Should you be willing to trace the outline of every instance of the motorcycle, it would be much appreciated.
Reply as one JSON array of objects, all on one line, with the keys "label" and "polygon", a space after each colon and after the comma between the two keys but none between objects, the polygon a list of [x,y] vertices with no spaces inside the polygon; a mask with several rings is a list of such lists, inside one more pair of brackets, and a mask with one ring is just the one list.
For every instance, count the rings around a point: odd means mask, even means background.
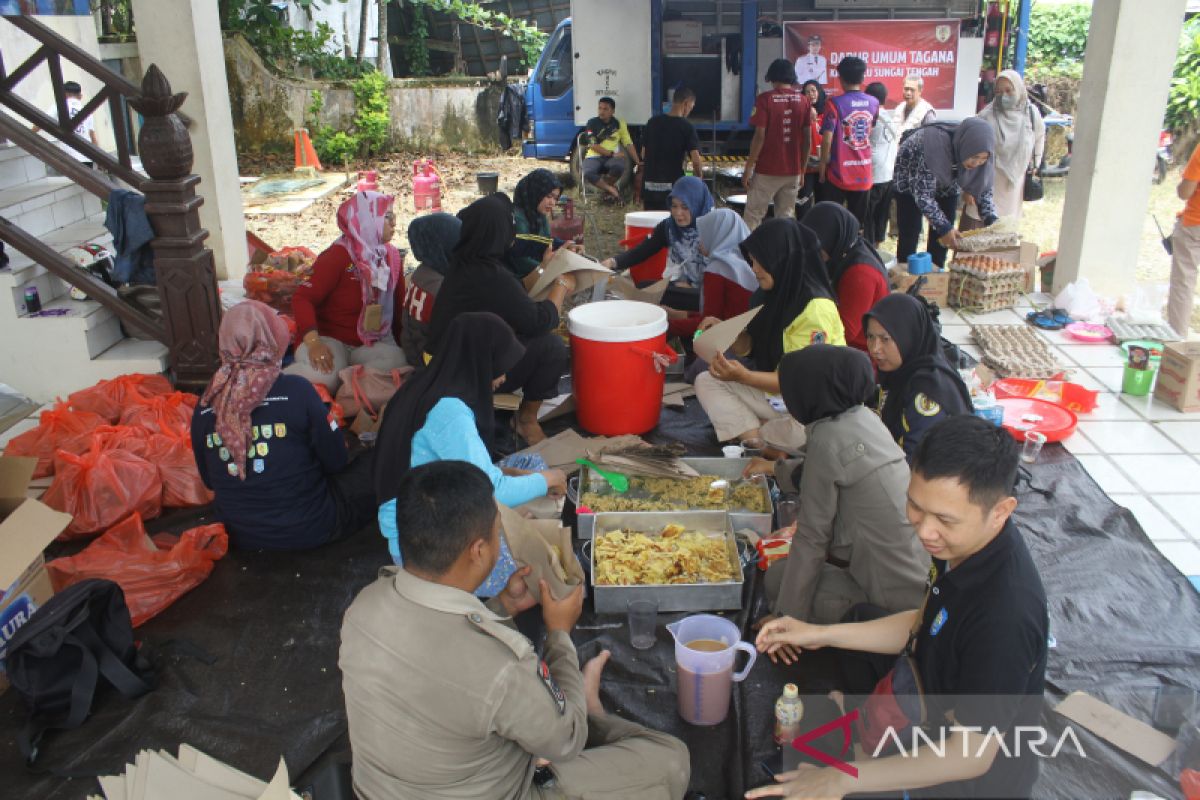
[{"label": "motorcycle", "polygon": [[1029,91],[1030,99],[1036,104],[1043,117],[1043,121],[1048,130],[1054,127],[1061,127],[1065,130],[1066,153],[1053,165],[1047,163],[1044,154],[1042,160],[1037,169],[1037,176],[1044,178],[1065,177],[1069,172],[1074,140],[1073,119],[1071,115],[1061,113],[1047,104],[1045,100],[1045,87],[1040,84],[1034,84]]}]

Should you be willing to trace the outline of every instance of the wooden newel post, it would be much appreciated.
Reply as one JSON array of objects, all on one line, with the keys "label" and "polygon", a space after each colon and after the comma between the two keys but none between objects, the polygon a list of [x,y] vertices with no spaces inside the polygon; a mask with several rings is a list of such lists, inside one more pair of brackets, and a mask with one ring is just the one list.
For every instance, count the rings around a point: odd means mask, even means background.
[{"label": "wooden newel post", "polygon": [[150,65],[142,82],[141,94],[129,104],[145,118],[138,140],[144,171],[152,178],[140,187],[146,198],[145,208],[156,237],[152,242],[157,283],[163,311],[163,320],[169,336],[169,362],[179,389],[202,389],[219,366],[218,337],[221,310],[213,253],[204,243],[209,231],[200,225],[198,210],[204,199],[195,193],[200,177],[191,173],[193,153],[188,131],[176,112],[188,94],[172,94],[168,81],[156,65]]}]

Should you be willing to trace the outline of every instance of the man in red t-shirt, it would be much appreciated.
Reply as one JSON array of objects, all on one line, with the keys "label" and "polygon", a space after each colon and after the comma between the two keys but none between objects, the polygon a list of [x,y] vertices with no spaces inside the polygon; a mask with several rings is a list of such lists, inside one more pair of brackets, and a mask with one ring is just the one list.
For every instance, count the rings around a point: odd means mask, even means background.
[{"label": "man in red t-shirt", "polygon": [[806,95],[795,86],[796,76],[793,64],[788,59],[777,59],[771,63],[764,79],[773,84],[773,89],[758,95],[750,119],[755,130],[742,181],[748,192],[744,220],[752,231],[764,218],[769,204],[774,203],[774,214],[778,217],[794,218],[796,200],[810,149],[811,129],[811,105]]}]

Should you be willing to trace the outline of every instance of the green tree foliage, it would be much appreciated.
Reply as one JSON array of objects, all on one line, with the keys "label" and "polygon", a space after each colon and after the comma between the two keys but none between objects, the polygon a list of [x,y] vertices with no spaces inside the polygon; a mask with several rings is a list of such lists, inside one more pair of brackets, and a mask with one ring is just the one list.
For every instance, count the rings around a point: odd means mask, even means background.
[{"label": "green tree foliage", "polygon": [[1031,10],[1028,51],[1029,66],[1045,70],[1070,71],[1078,72],[1083,62],[1092,9],[1090,3],[1079,3],[1046,5],[1035,3]]},{"label": "green tree foliage", "polygon": [[1185,24],[1181,36],[1166,112],[1166,127],[1174,131],[1179,132],[1194,128],[1200,117],[1200,17],[1194,17]]},{"label": "green tree foliage", "polygon": [[337,130],[320,122],[320,116],[324,106],[324,99],[321,91],[314,91],[308,110],[309,128],[318,157],[326,164],[342,164],[357,156],[369,157],[385,150],[390,141],[390,116],[387,90],[389,81],[379,72],[371,72],[361,77],[352,84],[355,100],[355,114],[349,130]]},{"label": "green tree foliage", "polygon": [[413,16],[411,29],[408,34],[409,39],[404,48],[409,76],[424,76],[430,74],[430,62],[429,53],[426,43],[428,36],[428,25],[424,16],[420,11],[416,11]]},{"label": "green tree foliage", "polygon": [[503,36],[513,39],[521,50],[524,63],[530,69],[536,64],[547,39],[547,34],[538,30],[536,26],[510,16],[504,13],[486,8],[480,3],[461,0],[409,0],[415,4],[423,4],[475,26],[489,30],[499,31]]},{"label": "green tree foliage", "polygon": [[[314,77],[329,80],[350,80],[373,70],[372,65],[345,58],[330,46],[334,40],[334,30],[326,23],[317,23],[314,32],[293,29],[284,21],[270,0],[219,0],[219,13],[223,29],[241,33],[264,60],[281,70],[289,72],[304,68],[311,69]],[[348,2],[345,0],[292,0],[296,5],[308,12],[318,3]]]}]

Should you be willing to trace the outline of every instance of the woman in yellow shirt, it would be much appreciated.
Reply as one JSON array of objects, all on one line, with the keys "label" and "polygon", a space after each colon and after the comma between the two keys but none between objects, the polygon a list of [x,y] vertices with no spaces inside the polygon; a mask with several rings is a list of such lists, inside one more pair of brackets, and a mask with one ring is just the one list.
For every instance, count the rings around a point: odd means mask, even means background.
[{"label": "woman in yellow shirt", "polygon": [[[748,354],[751,366],[721,355],[695,381],[697,397],[713,423],[719,442],[762,438],[775,449],[794,454],[804,445],[804,429],[790,417],[779,394],[778,365],[784,354],[817,343],[845,345],[844,330],[828,275],[820,257],[820,245],[813,232],[789,219],[774,219],[764,222],[740,245],[759,282],[763,301],[761,309],[731,350],[738,355]],[[714,323],[706,319],[701,327],[705,328]]]}]

